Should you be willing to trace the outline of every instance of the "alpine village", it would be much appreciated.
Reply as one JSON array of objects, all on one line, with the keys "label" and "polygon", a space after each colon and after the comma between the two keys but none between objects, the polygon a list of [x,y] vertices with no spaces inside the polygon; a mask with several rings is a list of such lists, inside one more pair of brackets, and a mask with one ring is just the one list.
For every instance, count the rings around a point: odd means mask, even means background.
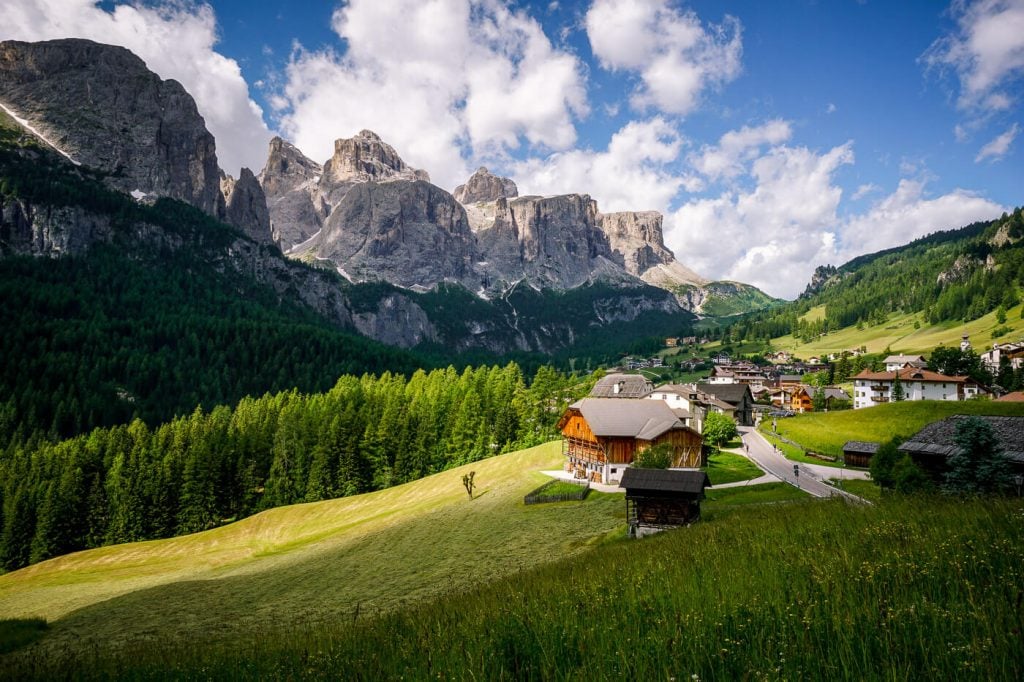
[{"label": "alpine village", "polygon": [[[0,46],[0,679],[1024,680],[1024,164],[1017,136],[1024,68],[1024,3],[1017,0],[935,3],[793,3],[767,24],[761,4],[617,0],[554,2],[358,0],[271,9],[239,3],[5,0]],[[772,83],[796,59],[801,87],[829,92],[814,114],[783,94],[766,114]],[[855,13],[898,20],[903,10],[929,19],[904,40]],[[856,36],[901,65],[883,78],[884,63],[837,45]],[[857,105],[817,77],[818,69],[837,69],[865,102]],[[805,20],[836,34],[805,48],[795,26]],[[936,120],[947,140],[912,158],[912,148]],[[892,94],[866,96],[850,70]],[[893,115],[876,126],[875,99]],[[321,36],[299,32],[316,18]]]}]

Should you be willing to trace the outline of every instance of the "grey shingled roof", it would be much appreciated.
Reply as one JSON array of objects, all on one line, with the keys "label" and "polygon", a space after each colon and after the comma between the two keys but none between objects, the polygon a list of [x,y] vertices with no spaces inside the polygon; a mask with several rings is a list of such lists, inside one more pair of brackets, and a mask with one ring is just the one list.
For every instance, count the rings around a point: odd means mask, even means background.
[{"label": "grey shingled roof", "polygon": [[[900,451],[911,452],[943,457],[948,457],[960,451],[954,440],[957,426],[961,421],[969,417],[965,415],[957,415],[928,425],[922,429],[909,440],[898,447]],[[991,425],[1006,457],[1012,461],[1024,463],[1024,417],[1010,416],[977,416]]]},{"label": "grey shingled roof", "polygon": [[718,384],[702,383],[697,385],[698,390],[715,398],[723,402],[730,403],[732,407],[741,402],[745,393],[749,392],[749,386],[745,384]]},{"label": "grey shingled roof", "polygon": [[[643,398],[652,392],[651,382],[641,375],[633,374],[614,373],[607,375],[599,380],[591,391],[589,395],[596,398]],[[619,392],[614,391],[616,384],[620,385]]]},{"label": "grey shingled roof", "polygon": [[849,441],[844,444],[842,451],[847,452],[869,454],[875,454],[880,446],[880,444],[876,442],[854,441]]},{"label": "grey shingled roof", "polygon": [[569,407],[579,409],[595,436],[604,437],[631,437],[643,440],[652,440],[674,428],[686,428],[665,401],[644,399],[600,398],[584,398]]},{"label": "grey shingled roof", "polygon": [[624,470],[619,486],[628,492],[645,490],[650,491],[669,491],[698,494],[711,485],[706,473],[701,471],[687,470],[646,469],[631,467]]}]

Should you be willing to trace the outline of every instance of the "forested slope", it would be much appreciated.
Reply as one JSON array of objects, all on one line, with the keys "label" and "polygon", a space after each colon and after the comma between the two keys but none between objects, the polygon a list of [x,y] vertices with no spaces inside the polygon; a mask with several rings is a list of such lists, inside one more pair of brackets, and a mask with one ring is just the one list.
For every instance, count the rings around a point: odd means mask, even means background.
[{"label": "forested slope", "polygon": [[[797,301],[747,318],[735,324],[727,333],[730,337],[765,340],[790,334],[805,342],[844,328],[884,324],[893,314],[920,313],[924,323],[969,322],[991,312],[1005,311],[1018,304],[1024,273],[1024,220],[1021,209],[1017,210],[989,223],[978,223],[956,230],[935,233],[900,247],[860,257],[838,268],[827,266],[818,268],[811,286]],[[806,313],[817,306],[824,306],[824,315],[811,319]]]}]

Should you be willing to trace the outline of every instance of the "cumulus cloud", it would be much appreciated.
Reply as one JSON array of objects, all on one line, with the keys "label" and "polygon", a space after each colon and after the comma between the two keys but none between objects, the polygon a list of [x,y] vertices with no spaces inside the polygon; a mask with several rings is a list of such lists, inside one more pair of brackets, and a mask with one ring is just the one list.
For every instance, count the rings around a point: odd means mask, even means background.
[{"label": "cumulus cloud", "polygon": [[531,158],[513,165],[513,175],[522,194],[587,193],[597,200],[601,211],[608,212],[626,210],[666,210],[673,198],[690,179],[670,172],[666,167],[678,158],[684,142],[677,130],[660,116],[649,120],[630,122],[615,133],[605,151],[575,150],[557,153],[544,158]]},{"label": "cumulus cloud", "polygon": [[688,201],[668,217],[667,242],[680,260],[708,277],[731,279],[751,283],[775,295],[793,296],[801,290],[815,265],[825,261],[834,249],[834,234],[823,227],[837,223],[837,210],[843,191],[833,183],[833,174],[840,167],[854,162],[852,143],[848,142],[821,154],[802,147],[776,146],[752,163],[750,174],[755,186],[749,191],[728,191],[716,197]]},{"label": "cumulus cloud", "polygon": [[954,69],[958,77],[961,90],[958,104],[964,108],[979,108],[989,110],[1003,110],[1011,107],[1012,99],[1003,88],[1019,80],[1024,72],[1024,0],[982,0],[972,3],[959,0],[953,3],[952,12],[957,22],[957,31],[936,40],[922,56],[923,63],[933,67]]},{"label": "cumulus cloud", "polygon": [[925,197],[925,183],[921,181],[902,179],[893,193],[877,202],[864,214],[851,217],[841,227],[842,241],[836,258],[842,262],[859,255],[903,244],[938,230],[954,229],[974,222],[998,217],[1005,208],[974,193],[959,188],[937,197],[929,198]]},{"label": "cumulus cloud", "polygon": [[[961,188],[937,197],[927,197],[923,180],[901,179],[894,192],[878,200],[862,213],[841,217],[839,211],[843,193],[834,176],[841,167],[855,162],[851,141],[821,154],[802,147],[775,146],[750,164],[751,189],[726,191],[715,197],[688,200],[666,218],[666,241],[680,260],[712,279],[731,279],[751,283],[778,297],[793,298],[801,292],[817,264],[841,263],[862,254],[899,245],[940,229],[948,229],[997,216],[1005,209],[993,202]],[[861,185],[853,196],[855,200],[882,189],[871,183]]]},{"label": "cumulus cloud", "polygon": [[729,131],[723,135],[716,146],[705,145],[699,153],[691,155],[690,162],[699,172],[713,180],[721,178],[732,178],[744,172],[746,163],[757,156],[761,147],[765,145],[776,145],[789,139],[792,133],[790,125],[787,121],[776,119],[762,125],[753,127],[745,126],[739,130]]},{"label": "cumulus cloud", "polygon": [[1015,122],[1010,128],[983,146],[979,151],[975,159],[975,163],[979,163],[987,159],[993,161],[997,161],[1007,154],[1012,143],[1019,133],[1019,125]]},{"label": "cumulus cloud", "polygon": [[348,47],[343,55],[331,50],[311,52],[297,50],[287,68],[280,101],[282,131],[311,157],[321,161],[330,155],[333,140],[370,127],[395,146],[409,164],[427,169],[436,183],[449,188],[464,181],[469,172],[465,156],[501,158],[524,143],[538,149],[565,150],[576,143],[575,119],[589,113],[582,65],[573,54],[554,48],[536,20],[495,0],[400,0],[384,3],[373,0],[353,0],[335,11],[331,26]]},{"label": "cumulus cloud", "polygon": [[229,173],[237,175],[240,167],[247,166],[258,172],[266,158],[266,143],[270,137],[260,109],[249,97],[249,91],[237,62],[216,52],[217,35],[216,18],[211,6],[182,0],[153,6],[118,4],[109,12],[92,0],[4,0],[4,20],[0,25],[0,38],[30,41],[77,37],[126,47],[144,60],[148,67],[163,78],[178,80],[194,98],[210,132],[216,137],[219,164]]},{"label": "cumulus cloud", "polygon": [[585,18],[585,24],[592,51],[603,68],[638,73],[641,82],[631,97],[631,104],[641,111],[651,106],[669,114],[685,115],[696,108],[705,89],[717,87],[735,78],[741,71],[742,41],[742,26],[736,18],[727,15],[720,25],[704,25],[694,12],[675,9],[665,0],[595,0]]}]

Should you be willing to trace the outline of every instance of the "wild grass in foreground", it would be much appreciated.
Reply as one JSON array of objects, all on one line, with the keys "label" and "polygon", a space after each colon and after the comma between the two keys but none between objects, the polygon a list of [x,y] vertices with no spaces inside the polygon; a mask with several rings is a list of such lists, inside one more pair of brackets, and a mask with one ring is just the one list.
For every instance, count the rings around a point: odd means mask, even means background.
[{"label": "wild grass in foreground", "polygon": [[[1021,603],[1024,596],[1024,514],[1019,502],[899,499],[872,506],[817,501],[737,509],[724,522],[707,522],[642,540],[613,543],[557,563],[516,574],[466,593],[454,594],[370,621],[350,618],[304,630],[261,629],[238,641],[205,646],[200,632],[193,646],[128,650],[119,658],[64,660],[60,671],[78,677],[273,679],[687,679],[1021,679],[1024,674]],[[24,658],[6,670],[12,677],[46,677],[58,671],[55,663]]]}]

